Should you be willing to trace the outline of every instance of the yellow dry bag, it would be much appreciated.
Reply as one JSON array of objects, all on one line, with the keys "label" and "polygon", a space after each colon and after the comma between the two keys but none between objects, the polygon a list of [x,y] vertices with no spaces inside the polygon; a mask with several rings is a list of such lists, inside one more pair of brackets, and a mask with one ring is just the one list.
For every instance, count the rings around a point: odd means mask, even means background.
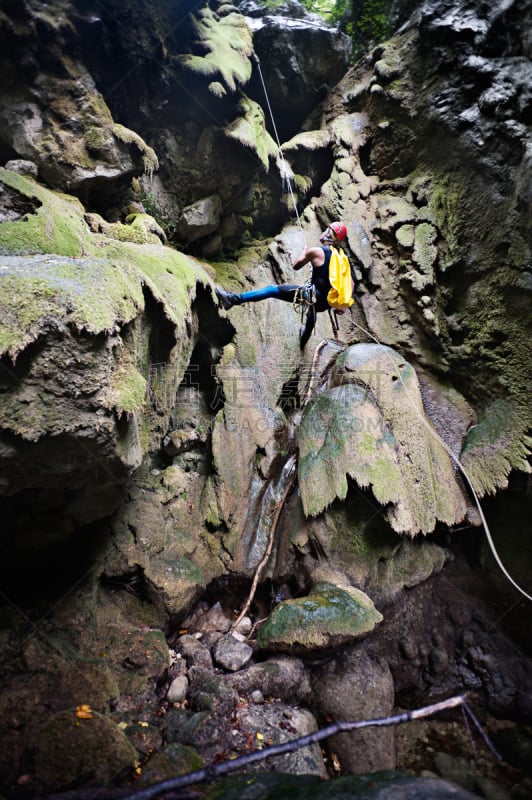
[{"label": "yellow dry bag", "polygon": [[354,303],[353,294],[353,284],[349,259],[340,247],[331,247],[331,252],[329,264],[329,279],[331,286],[327,296],[327,300],[331,308],[340,310],[344,310],[350,307]]}]

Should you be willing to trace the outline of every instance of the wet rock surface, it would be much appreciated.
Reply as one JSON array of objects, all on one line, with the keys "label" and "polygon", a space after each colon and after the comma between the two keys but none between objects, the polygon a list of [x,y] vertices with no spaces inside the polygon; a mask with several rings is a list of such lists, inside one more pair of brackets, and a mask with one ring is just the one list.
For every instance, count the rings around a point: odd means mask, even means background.
[{"label": "wet rock surface", "polygon": [[[372,367],[368,382],[353,368],[350,345],[396,352],[416,383],[417,409],[466,467],[483,502],[509,569],[525,586],[529,578],[527,527],[529,389],[525,319],[530,254],[528,5],[523,2],[423,2],[398,33],[344,72],[348,42],[327,25],[317,25],[294,3],[259,18],[249,5],[143,3],[123,2],[3,2],[0,92],[0,317],[1,605],[0,790],[16,800],[90,785],[96,791],[114,777],[128,790],[261,749],[340,719],[382,716],[467,691],[476,714],[505,757],[499,764],[474,733],[475,753],[460,713],[422,723],[345,735],[276,763],[286,775],[252,775],[262,795],[391,797],[530,796],[530,607],[502,583],[486,549],[473,503],[457,489],[452,468],[438,477],[420,456],[432,443],[415,431],[403,451],[423,522],[392,525],[396,493],[379,495],[345,466],[341,492],[326,493],[337,457],[332,413],[319,400],[329,381],[340,391],[349,372],[364,403],[382,369]],[[224,311],[216,306],[215,282],[237,291],[301,278],[292,269],[293,258],[338,216],[346,220],[358,302],[340,321],[340,342],[332,340],[328,318],[321,314],[308,350],[300,354],[295,313],[289,304],[271,302]],[[360,640],[345,616],[334,630],[310,615],[306,642],[283,641],[281,655],[267,629],[284,610],[304,605],[324,580],[348,610],[346,591],[367,597],[374,616]],[[312,403],[328,440],[312,493],[313,519],[293,478],[302,416]],[[345,441],[344,460],[360,463],[370,447],[392,447],[388,430],[366,418],[353,455]],[[247,617],[234,627],[280,509],[274,543]],[[256,62],[258,52],[283,139],[284,162],[273,139]],[[454,513],[432,513],[453,493]],[[392,404],[373,402],[372,409],[389,416]],[[243,797],[237,777],[226,795]],[[291,186],[302,224],[292,219]],[[345,776],[364,767],[370,777]],[[400,384],[388,373],[390,394]],[[385,485],[389,460],[378,475]]]},{"label": "wet rock surface", "polygon": [[[208,630],[180,629],[170,637],[171,644],[138,635],[138,646],[130,639],[123,664],[108,669],[103,661],[83,666],[85,692],[78,692],[79,666],[66,655],[61,661],[45,639],[43,648],[28,640],[25,657],[33,678],[14,677],[2,693],[2,727],[32,730],[41,742],[35,767],[26,766],[32,782],[49,789],[64,787],[58,753],[71,740],[70,727],[96,725],[82,729],[89,737],[86,746],[100,748],[108,733],[115,745],[107,750],[107,760],[90,769],[93,781],[102,782],[105,770],[134,770],[139,763],[141,785],[147,785],[213,761],[237,758],[306,734],[337,720],[378,719],[466,691],[485,731],[501,749],[504,760],[498,763],[480,738],[471,751],[469,734],[459,711],[404,725],[339,734],[307,749],[255,764],[252,770],[335,777],[347,773],[369,772],[375,776],[371,791],[385,792],[380,776],[383,770],[429,772],[455,784],[456,797],[467,796],[466,790],[488,798],[493,796],[525,798],[527,782],[527,709],[518,699],[530,693],[532,680],[529,662],[506,637],[498,617],[482,598],[479,584],[474,604],[465,601],[460,582],[472,579],[464,562],[402,595],[401,604],[382,609],[384,620],[376,633],[347,648],[295,656],[268,653],[257,646],[255,628],[244,642],[226,632],[233,619],[229,597],[220,586],[219,600],[212,605],[202,600],[189,616],[189,621],[200,620]],[[14,781],[26,773],[12,737],[4,755],[4,768]],[[409,786],[425,798],[427,792],[451,792],[445,783],[424,777]],[[39,714],[39,698],[54,696],[57,710],[53,719]],[[118,689],[136,693],[136,711],[128,707]],[[235,663],[233,649],[235,643],[246,648],[245,658]],[[43,735],[54,724],[55,738]],[[387,793],[397,785],[386,778]],[[229,661],[223,663],[230,637]],[[403,777],[394,779],[406,790]],[[63,690],[57,694],[58,673]],[[251,623],[257,608],[252,605]]]}]

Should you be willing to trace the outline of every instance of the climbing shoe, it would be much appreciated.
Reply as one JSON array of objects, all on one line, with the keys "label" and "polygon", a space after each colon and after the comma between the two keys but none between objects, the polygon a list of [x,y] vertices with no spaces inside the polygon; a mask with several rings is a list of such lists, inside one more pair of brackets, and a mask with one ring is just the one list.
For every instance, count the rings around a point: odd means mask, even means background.
[{"label": "climbing shoe", "polygon": [[227,310],[231,308],[235,305],[239,305],[242,303],[242,299],[240,295],[234,292],[230,292],[226,291],[219,287],[216,287],[215,292],[220,304],[223,309]]}]

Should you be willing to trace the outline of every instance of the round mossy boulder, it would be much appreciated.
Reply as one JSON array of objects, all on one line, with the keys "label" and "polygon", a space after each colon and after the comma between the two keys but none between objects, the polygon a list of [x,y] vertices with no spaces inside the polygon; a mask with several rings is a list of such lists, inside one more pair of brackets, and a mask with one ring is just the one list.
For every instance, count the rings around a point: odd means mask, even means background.
[{"label": "round mossy boulder", "polygon": [[383,618],[369,597],[361,591],[352,587],[340,587],[324,581],[317,584],[306,597],[283,601],[277,605],[258,633],[258,644],[262,649],[283,650],[293,653],[309,650],[322,649],[344,645],[370,632]]}]

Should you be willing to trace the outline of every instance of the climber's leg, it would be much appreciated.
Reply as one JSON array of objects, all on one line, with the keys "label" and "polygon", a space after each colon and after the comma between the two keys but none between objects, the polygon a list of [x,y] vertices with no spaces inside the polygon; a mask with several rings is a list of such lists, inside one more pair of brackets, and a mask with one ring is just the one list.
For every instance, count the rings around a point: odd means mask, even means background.
[{"label": "climber's leg", "polygon": [[284,285],[271,285],[262,288],[241,293],[241,294],[226,291],[220,287],[216,287],[216,294],[221,305],[226,311],[236,305],[240,305],[247,302],[258,302],[270,298],[282,300],[288,302],[293,302],[298,286],[294,285],[282,284]]},{"label": "climber's leg", "polygon": [[313,306],[308,311],[304,325],[300,329],[300,349],[303,350],[311,335],[314,329],[316,322],[316,312]]},{"label": "climber's leg", "polygon": [[243,292],[240,296],[242,302],[257,302],[266,299],[279,299],[288,302],[293,302],[295,293],[299,287],[295,285],[281,284],[283,285],[272,285],[254,290]]}]

